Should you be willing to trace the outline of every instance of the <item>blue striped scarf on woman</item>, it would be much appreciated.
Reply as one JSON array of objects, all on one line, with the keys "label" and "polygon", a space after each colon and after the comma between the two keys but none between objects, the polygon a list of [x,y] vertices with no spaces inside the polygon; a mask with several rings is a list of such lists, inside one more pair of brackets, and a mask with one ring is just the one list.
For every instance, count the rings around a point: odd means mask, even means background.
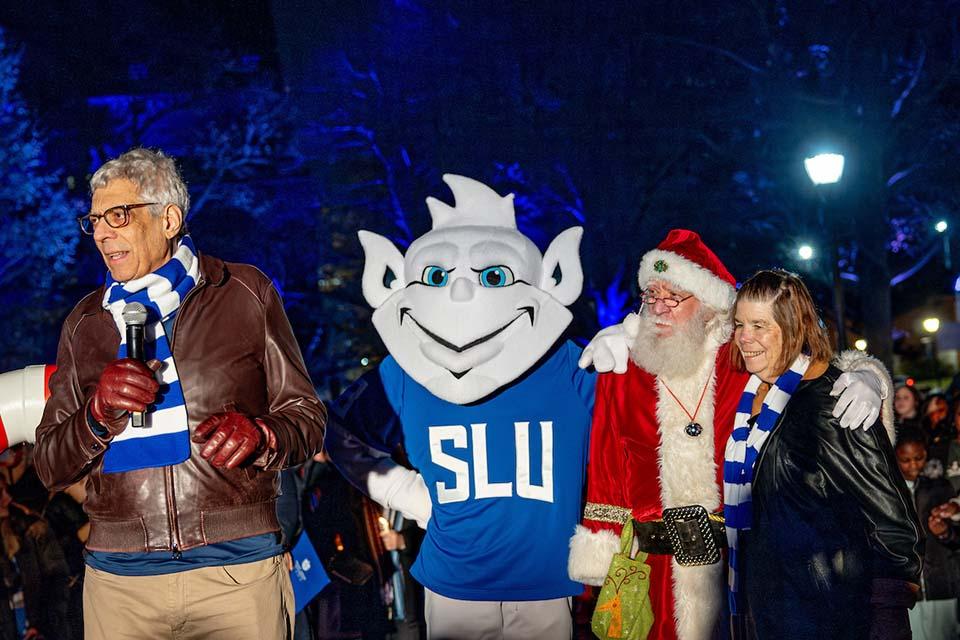
[{"label": "blue striped scarf on woman", "polygon": [[155,403],[149,406],[145,416],[145,428],[132,428],[128,420],[128,427],[114,438],[104,456],[103,473],[112,473],[176,464],[190,457],[190,443],[187,413],[182,389],[168,339],[162,323],[175,315],[183,299],[199,279],[199,266],[195,248],[189,236],[184,236],[172,258],[157,270],[143,277],[123,283],[117,282],[108,275],[106,291],[101,305],[111,313],[121,338],[117,358],[125,358],[127,353],[125,323],[122,316],[123,309],[128,303],[139,302],[147,308],[148,315],[144,330],[144,344],[145,360],[156,359],[162,362],[160,384]]},{"label": "blue striped scarf on woman", "polygon": [[752,429],[749,422],[756,393],[762,381],[757,375],[752,375],[746,385],[737,408],[733,431],[726,444],[724,467],[724,513],[729,550],[728,590],[731,612],[738,613],[738,533],[752,528],[752,507],[751,496],[755,462],[767,438],[775,427],[784,408],[799,384],[810,363],[809,357],[801,354],[784,373],[780,375],[765,397],[762,407]]}]

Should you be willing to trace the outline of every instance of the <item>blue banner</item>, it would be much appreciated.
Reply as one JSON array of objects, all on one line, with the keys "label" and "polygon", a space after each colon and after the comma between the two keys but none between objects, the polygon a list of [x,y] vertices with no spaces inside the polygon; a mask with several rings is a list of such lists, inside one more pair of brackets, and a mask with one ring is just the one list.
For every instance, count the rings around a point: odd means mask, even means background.
[{"label": "blue banner", "polygon": [[298,613],[330,582],[329,578],[308,536],[304,533],[292,550],[293,566],[290,575],[295,597],[295,606]]}]

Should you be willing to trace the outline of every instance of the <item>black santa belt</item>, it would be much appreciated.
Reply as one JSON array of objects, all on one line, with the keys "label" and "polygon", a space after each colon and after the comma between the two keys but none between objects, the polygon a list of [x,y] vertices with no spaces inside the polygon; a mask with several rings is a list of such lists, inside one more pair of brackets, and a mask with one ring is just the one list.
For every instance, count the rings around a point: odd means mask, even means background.
[{"label": "black santa belt", "polygon": [[634,519],[634,531],[639,550],[647,553],[674,556],[678,564],[685,566],[693,566],[714,564],[721,559],[721,549],[726,547],[726,534],[723,513],[712,513],[697,505],[664,509],[661,519],[640,522]]}]

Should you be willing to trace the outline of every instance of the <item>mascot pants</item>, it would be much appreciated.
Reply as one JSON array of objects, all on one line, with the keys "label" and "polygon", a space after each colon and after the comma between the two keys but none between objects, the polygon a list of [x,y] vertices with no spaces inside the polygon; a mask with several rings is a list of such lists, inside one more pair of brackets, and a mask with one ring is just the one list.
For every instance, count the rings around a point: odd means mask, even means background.
[{"label": "mascot pants", "polygon": [[83,596],[84,636],[87,640],[153,639],[284,640],[293,638],[294,598],[289,574],[280,555],[244,564],[201,568],[157,576],[121,576],[86,567]]},{"label": "mascot pants", "polygon": [[572,598],[531,601],[477,601],[450,599],[425,588],[425,613],[428,640],[569,640],[572,636]]}]

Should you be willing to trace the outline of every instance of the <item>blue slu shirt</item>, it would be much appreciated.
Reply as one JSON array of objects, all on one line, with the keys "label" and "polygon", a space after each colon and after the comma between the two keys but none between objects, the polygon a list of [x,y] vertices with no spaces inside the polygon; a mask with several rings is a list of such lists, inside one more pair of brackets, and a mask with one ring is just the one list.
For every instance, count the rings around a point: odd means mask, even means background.
[{"label": "blue slu shirt", "polygon": [[[424,586],[446,597],[468,600],[539,600],[578,595],[584,587],[567,576],[568,541],[579,521],[596,377],[578,368],[579,348],[567,341],[531,371],[490,398],[470,405],[456,405],[438,398],[403,372],[391,356],[382,361],[379,372],[387,399],[400,420],[404,444],[411,463],[421,472],[433,500],[432,516],[412,573]],[[395,441],[398,434],[382,434]]]}]

